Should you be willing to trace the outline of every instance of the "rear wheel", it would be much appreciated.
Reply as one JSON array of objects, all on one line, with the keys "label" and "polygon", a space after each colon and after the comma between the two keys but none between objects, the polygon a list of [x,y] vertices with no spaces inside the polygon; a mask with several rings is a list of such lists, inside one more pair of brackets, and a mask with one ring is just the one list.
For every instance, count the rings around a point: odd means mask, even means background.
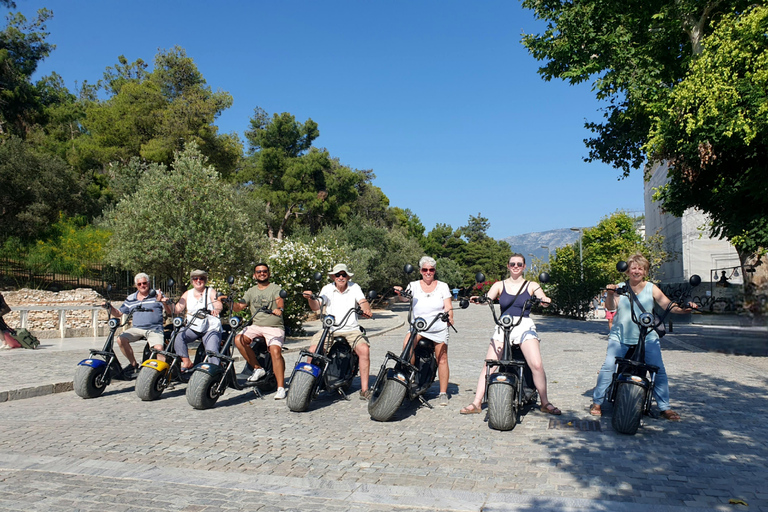
[{"label": "rear wheel", "polygon": [[150,401],[159,399],[164,390],[163,381],[162,383],[163,372],[144,367],[142,371],[140,372],[136,382],[135,389],[137,396],[144,401]]},{"label": "rear wheel", "polygon": [[194,408],[199,410],[212,408],[220,396],[214,391],[218,380],[204,371],[195,371],[190,379],[186,392],[186,396],[189,404]]},{"label": "rear wheel", "polygon": [[513,429],[517,422],[516,397],[516,388],[511,385],[504,383],[491,383],[488,387],[488,421],[490,428],[497,430],[506,431]]},{"label": "rear wheel", "polygon": [[641,386],[625,382],[618,382],[617,387],[612,422],[613,429],[621,433],[629,435],[634,435],[637,431],[641,423],[645,393],[645,389]]},{"label": "rear wheel", "polygon": [[375,388],[370,398],[368,406],[369,415],[376,421],[388,421],[400,407],[404,399],[406,392],[406,388],[404,384],[397,380],[391,379],[386,379],[380,392]]},{"label": "rear wheel", "polygon": [[80,365],[77,369],[73,384],[74,389],[77,395],[85,399],[94,398],[101,396],[106,388],[106,383],[103,378],[104,368],[96,368],[85,365]]},{"label": "rear wheel", "polygon": [[303,412],[307,410],[311,399],[311,393],[315,383],[315,378],[312,374],[301,371],[296,371],[290,383],[286,401],[289,409],[294,412]]}]

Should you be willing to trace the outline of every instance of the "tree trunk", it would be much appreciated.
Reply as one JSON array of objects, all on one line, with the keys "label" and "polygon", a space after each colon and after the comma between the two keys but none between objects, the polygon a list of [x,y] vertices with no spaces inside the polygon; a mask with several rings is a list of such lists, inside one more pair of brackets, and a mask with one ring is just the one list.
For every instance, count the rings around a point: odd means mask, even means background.
[{"label": "tree trunk", "polygon": [[745,309],[755,316],[764,316],[766,312],[763,305],[768,301],[768,267],[759,253],[743,252],[737,248],[741,265],[744,284],[744,303]]}]

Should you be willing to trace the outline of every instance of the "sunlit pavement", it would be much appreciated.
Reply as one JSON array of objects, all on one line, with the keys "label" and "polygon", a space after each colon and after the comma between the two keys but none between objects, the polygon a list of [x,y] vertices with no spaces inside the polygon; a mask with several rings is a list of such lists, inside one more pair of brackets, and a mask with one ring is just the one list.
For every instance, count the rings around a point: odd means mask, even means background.
[{"label": "sunlit pavement", "polygon": [[[435,409],[406,403],[390,423],[371,422],[366,403],[358,399],[359,382],[355,381],[349,401],[321,395],[306,413],[293,413],[270,395],[258,400],[253,393],[228,390],[213,410],[195,411],[187,404],[183,386],[167,391],[158,402],[140,402],[131,383],[116,382],[99,399],[83,400],[70,391],[0,402],[0,510],[21,510],[433,510],[768,510],[768,493],[764,485],[768,455],[767,358],[721,354],[697,347],[682,324],[663,341],[665,363],[670,377],[673,408],[683,416],[680,423],[647,417],[637,436],[629,437],[611,431],[610,411],[596,424],[588,413],[591,391],[605,354],[607,324],[537,317],[551,399],[564,413],[558,418],[531,409],[511,432],[491,431],[481,414],[462,416],[457,411],[471,401],[491,329],[487,307],[475,306],[455,314],[458,332],[450,338],[451,399],[447,408],[436,405],[437,382],[427,397]],[[0,355],[0,389],[14,390],[14,381],[71,380],[77,361],[88,355],[86,347],[80,350],[13,351]],[[376,373],[388,349],[398,353],[406,327],[372,336],[372,374]],[[284,354],[290,368],[298,354],[298,343]],[[400,317],[380,321],[379,330],[398,325]]]}]

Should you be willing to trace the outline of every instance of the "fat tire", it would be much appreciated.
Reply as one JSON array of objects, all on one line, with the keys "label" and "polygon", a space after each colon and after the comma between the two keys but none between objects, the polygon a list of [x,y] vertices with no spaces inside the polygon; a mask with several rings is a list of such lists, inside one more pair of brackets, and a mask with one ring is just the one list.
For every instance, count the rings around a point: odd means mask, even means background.
[{"label": "fat tire", "polygon": [[617,385],[617,391],[611,423],[614,430],[623,434],[634,435],[637,431],[641,423],[645,393],[645,389],[638,385],[620,381]]},{"label": "fat tire", "polygon": [[504,383],[491,383],[488,387],[488,398],[487,402],[488,420],[489,427],[495,430],[506,431],[512,430],[517,424],[516,396],[517,390],[511,385]]},{"label": "fat tire", "polygon": [[138,397],[143,401],[151,401],[159,399],[165,389],[160,386],[164,372],[144,367],[142,371],[140,371],[135,385],[135,391]]},{"label": "fat tire", "polygon": [[290,383],[286,399],[287,405],[290,410],[294,412],[303,412],[308,409],[311,399],[312,390],[315,384],[315,378],[312,374],[301,371],[296,371]]},{"label": "fat tire", "polygon": [[77,369],[73,384],[74,389],[77,395],[84,399],[95,398],[101,396],[106,388],[106,383],[102,382],[100,386],[98,382],[98,376],[104,372],[104,368],[96,368],[85,365],[80,365]]},{"label": "fat tire", "polygon": [[372,394],[368,406],[368,411],[371,418],[376,421],[386,422],[390,419],[400,407],[404,399],[406,392],[406,386],[398,380],[391,379],[387,379],[384,384],[383,388],[378,395]]},{"label": "fat tire", "polygon": [[218,380],[206,372],[200,371],[195,371],[190,379],[186,391],[186,395],[188,402],[194,409],[203,410],[213,408],[219,397],[213,393],[214,387]]}]

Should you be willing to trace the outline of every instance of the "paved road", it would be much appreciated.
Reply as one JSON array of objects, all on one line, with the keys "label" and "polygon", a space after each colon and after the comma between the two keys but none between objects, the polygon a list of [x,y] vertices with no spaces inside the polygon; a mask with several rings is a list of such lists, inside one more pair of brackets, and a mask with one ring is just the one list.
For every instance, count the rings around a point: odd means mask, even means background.
[{"label": "paved road", "polygon": [[[115,383],[100,399],[84,400],[69,392],[0,403],[0,509],[5,510],[265,510],[577,510],[768,510],[768,493],[764,486],[768,456],[768,409],[765,402],[767,358],[730,355],[705,351],[686,342],[684,325],[664,339],[664,356],[671,383],[673,407],[684,417],[681,423],[649,418],[634,438],[612,432],[608,415],[594,425],[587,411],[596,374],[605,354],[606,323],[537,318],[550,385],[550,399],[564,411],[560,419],[532,410],[512,432],[490,431],[482,415],[460,416],[457,410],[471,401],[490,329],[490,315],[483,306],[456,312],[458,333],[450,339],[450,406],[436,405],[437,384],[429,393],[434,409],[407,404],[390,423],[371,422],[365,401],[320,397],[306,413],[290,413],[284,402],[229,390],[211,411],[195,411],[188,406],[182,386],[153,403],[140,402],[131,383]],[[405,327],[372,338],[372,372],[376,372],[387,350],[398,351]],[[3,370],[21,360],[2,355]],[[298,353],[294,350],[285,353],[289,367]],[[748,507],[727,502],[741,499]]]}]

